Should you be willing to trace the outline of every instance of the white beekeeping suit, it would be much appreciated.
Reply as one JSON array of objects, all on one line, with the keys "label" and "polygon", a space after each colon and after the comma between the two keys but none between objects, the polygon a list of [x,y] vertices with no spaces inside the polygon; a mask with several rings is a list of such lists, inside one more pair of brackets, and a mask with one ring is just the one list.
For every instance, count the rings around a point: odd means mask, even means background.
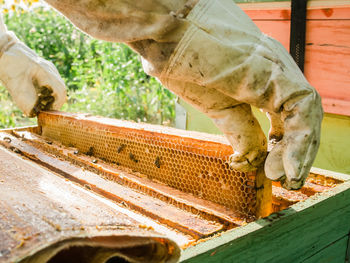
[{"label": "white beekeeping suit", "polygon": [[[248,171],[256,169],[265,161],[265,171],[268,178],[281,181],[284,187],[290,189],[297,189],[302,186],[309,172],[318,150],[320,139],[320,129],[323,113],[319,94],[310,86],[297,66],[282,45],[262,33],[242,10],[237,7],[233,0],[145,0],[141,1],[125,0],[107,0],[103,1],[93,0],[45,0],[61,12],[78,27],[94,37],[105,40],[126,43],[143,57],[143,65],[146,72],[156,77],[168,88],[210,117],[230,141],[234,149],[230,164],[234,168]],[[270,143],[273,147],[266,159],[267,142],[258,122],[252,114],[250,105],[263,109],[271,120]]]},{"label": "white beekeeping suit", "polygon": [[0,13],[0,79],[11,95],[12,99],[23,112],[26,116],[35,116],[38,111],[45,109],[59,109],[65,101],[66,97],[66,93],[65,86],[55,66],[50,62],[43,59],[38,56],[24,44],[17,39],[13,32],[8,32]]},{"label": "white beekeeping suit", "polygon": [[[231,157],[230,163],[233,168],[248,171],[254,170],[265,161],[265,171],[268,178],[281,181],[284,187],[290,189],[297,189],[302,186],[308,174],[317,152],[320,140],[320,128],[323,112],[319,95],[308,83],[302,73],[284,48],[277,42],[262,33],[242,10],[237,7],[233,0],[144,0],[140,1],[128,0],[45,0],[61,12],[79,28],[92,36],[103,40],[126,43],[142,56],[145,71],[156,77],[168,88],[209,116],[226,136],[234,148],[234,153]],[[270,143],[273,147],[267,158],[267,142],[259,124],[251,112],[251,105],[263,109],[271,120]]]}]

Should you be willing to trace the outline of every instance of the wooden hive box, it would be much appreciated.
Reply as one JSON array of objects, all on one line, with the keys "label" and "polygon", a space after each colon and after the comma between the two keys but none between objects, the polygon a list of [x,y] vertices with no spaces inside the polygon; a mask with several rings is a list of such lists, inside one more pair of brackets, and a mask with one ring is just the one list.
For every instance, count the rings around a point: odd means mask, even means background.
[{"label": "wooden hive box", "polygon": [[[1,202],[3,218],[0,234],[4,236],[2,247],[7,240],[10,247],[0,248],[8,257],[3,262],[29,254],[28,250],[37,251],[48,245],[42,237],[56,231],[56,235],[50,239],[51,244],[74,237],[79,239],[83,235],[107,235],[124,233],[125,229],[132,229],[132,235],[150,235],[157,238],[157,233],[177,243],[183,251],[180,260],[186,262],[344,262],[348,256],[350,221],[350,176],[323,170],[313,169],[304,187],[298,191],[288,191],[281,188],[279,184],[265,185],[265,190],[270,189],[272,196],[268,201],[272,214],[258,220],[255,210],[259,187],[248,182],[257,182],[257,174],[245,174],[238,171],[229,171],[224,160],[233,152],[223,137],[184,131],[158,126],[121,121],[85,115],[54,112],[40,113],[38,127],[5,130],[0,133],[1,176],[0,197],[22,188],[26,197],[17,200],[2,198]],[[16,227],[15,235],[7,236],[9,224],[13,224],[9,217],[22,202],[29,206],[35,203],[31,197],[31,192],[39,196],[36,214],[46,219],[41,224],[49,222],[52,230],[41,229],[35,234],[36,225],[30,220],[26,222],[26,227]],[[66,218],[59,215],[72,212],[72,204],[80,209],[74,218],[80,218],[79,229]],[[57,206],[57,202],[67,197],[59,195],[64,188],[71,195],[79,190],[79,197]],[[54,216],[46,215],[45,208],[39,209],[43,204],[50,207],[59,214]],[[98,216],[104,209],[117,215],[113,218]],[[30,212],[21,210],[19,216],[30,218]],[[26,176],[26,166],[34,169],[30,177]],[[126,221],[130,223],[117,228],[112,225]],[[87,209],[95,203],[102,202],[99,208]],[[70,258],[80,256],[72,251]],[[48,188],[44,181],[53,186]],[[180,164],[186,161],[192,165]],[[56,186],[61,190],[56,193]],[[227,179],[231,173],[232,180]]]}]

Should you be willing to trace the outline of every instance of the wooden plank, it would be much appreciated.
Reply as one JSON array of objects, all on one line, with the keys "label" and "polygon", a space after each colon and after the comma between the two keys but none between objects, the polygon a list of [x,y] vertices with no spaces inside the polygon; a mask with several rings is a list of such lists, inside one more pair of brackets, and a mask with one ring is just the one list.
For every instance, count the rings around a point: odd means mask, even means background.
[{"label": "wooden plank", "polygon": [[321,249],[338,240],[348,234],[350,229],[350,182],[346,182],[341,185],[325,193],[311,197],[305,201],[294,205],[290,208],[274,214],[265,219],[261,219],[246,226],[231,231],[206,242],[185,250],[182,257],[183,261],[192,263],[201,262],[299,262],[308,258],[315,254]]},{"label": "wooden plank", "polygon": [[[251,17],[253,21],[266,20],[270,21],[277,20],[290,20],[291,16],[290,3],[288,3],[288,6],[282,8],[274,9],[269,8],[269,9],[265,6],[266,9],[260,8],[260,9],[254,6],[254,8],[248,9],[243,5],[241,6],[245,13]],[[345,20],[350,19],[349,8],[347,7],[326,7],[319,9],[308,9],[307,14],[307,20]]]},{"label": "wooden plank", "polygon": [[[329,22],[325,21],[308,21],[308,31],[306,41],[305,74],[310,83],[317,88],[323,98],[340,100],[343,101],[350,101],[350,91],[348,88],[350,84],[350,20],[344,21],[333,21]],[[324,106],[328,109],[327,105]]]},{"label": "wooden plank", "polygon": [[[261,3],[254,2],[252,3],[238,3],[239,7],[243,9],[246,13],[254,19],[266,19],[270,20],[281,19],[290,19],[290,10],[291,6],[290,1],[279,1],[275,2],[267,1],[269,2]],[[322,0],[314,1],[308,0],[308,19],[349,19],[350,15],[347,10],[350,6],[349,0]]]},{"label": "wooden plank", "polygon": [[[112,248],[110,256],[122,253],[127,253],[127,247],[134,249],[139,245],[142,252],[147,254],[149,260],[162,257],[154,251],[155,247],[155,242],[164,247],[162,251],[166,254],[173,254],[174,260],[178,259],[179,251],[178,245],[167,237],[170,231],[181,240],[186,237],[169,229],[165,235],[161,235],[149,227],[149,219],[131,212],[127,214],[116,205],[81,188],[30,161],[24,159],[12,152],[0,147],[0,258],[0,262],[47,262],[56,253],[71,246],[77,245],[86,247],[86,255],[102,256],[93,247],[103,248],[107,251]],[[90,262],[90,260],[84,259],[83,254],[76,257],[83,262]],[[158,231],[164,227],[153,221],[152,224],[159,225]],[[143,262],[150,262],[146,258]]]},{"label": "wooden plank", "polygon": [[348,242],[349,237],[347,234],[346,236],[342,238],[322,249],[314,255],[302,262],[305,263],[344,263],[345,261]]},{"label": "wooden plank", "polygon": [[[350,20],[317,20],[313,21],[307,21],[307,32],[306,45],[312,45],[323,46],[325,47],[330,46],[342,48],[350,48],[350,36],[349,38],[350,30]],[[349,13],[350,13],[350,8],[348,9]]]},{"label": "wooden plank", "polygon": [[260,28],[260,30],[269,36],[274,38],[280,42],[285,47],[287,51],[289,50],[290,22],[289,20],[273,21],[266,21],[262,20],[264,21],[254,21],[256,25]]},{"label": "wooden plank", "polygon": [[322,104],[325,112],[330,113],[344,115],[349,115],[350,109],[350,101],[342,100],[338,100],[330,98],[323,98],[322,100]]},{"label": "wooden plank", "polygon": [[[350,91],[348,88],[350,84],[350,39],[341,41],[339,39],[342,34],[350,36],[350,20],[343,23],[337,21],[331,22],[327,25],[320,21],[315,21],[307,26],[311,29],[309,31],[315,31],[315,33],[307,33],[307,40],[305,60],[305,75],[312,85],[315,86],[320,93],[322,97],[350,101]],[[317,32],[323,29],[325,33],[321,33],[323,41],[319,40],[320,37]],[[334,32],[340,32],[335,34]]]},{"label": "wooden plank", "polygon": [[[319,45],[306,45],[305,68],[305,77],[309,80],[310,84],[317,88],[323,98],[330,98],[348,101],[350,100],[350,90],[347,88],[350,84],[350,43],[349,44],[349,48],[344,47],[328,46],[325,43],[323,46]],[[349,22],[349,30],[350,28],[350,20]]]}]

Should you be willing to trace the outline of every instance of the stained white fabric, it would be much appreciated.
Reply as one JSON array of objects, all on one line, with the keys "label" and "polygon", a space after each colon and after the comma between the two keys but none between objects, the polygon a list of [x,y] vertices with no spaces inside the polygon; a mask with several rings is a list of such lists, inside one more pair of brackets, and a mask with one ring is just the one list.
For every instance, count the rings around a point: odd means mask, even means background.
[{"label": "stained white fabric", "polygon": [[8,32],[0,15],[0,79],[9,92],[17,106],[22,110],[25,115],[30,116],[35,116],[37,112],[43,109],[59,109],[64,104],[66,97],[66,91],[65,86],[56,68],[52,63],[41,58],[34,52],[24,44],[18,40],[12,32]]}]

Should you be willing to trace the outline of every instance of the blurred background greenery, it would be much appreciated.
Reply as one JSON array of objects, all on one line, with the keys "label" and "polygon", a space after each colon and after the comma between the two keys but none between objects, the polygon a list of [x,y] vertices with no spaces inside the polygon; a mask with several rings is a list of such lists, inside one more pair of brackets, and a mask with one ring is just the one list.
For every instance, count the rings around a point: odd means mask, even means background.
[{"label": "blurred background greenery", "polygon": [[[41,56],[51,61],[55,64],[66,84],[68,91],[68,101],[61,110],[72,112],[82,112],[115,118],[167,125],[173,125],[175,117],[175,97],[171,92],[164,88],[153,78],[144,73],[142,69],[139,56],[123,44],[111,43],[96,40],[80,32],[67,20],[59,14],[51,9],[36,3],[38,0],[0,0],[1,7],[8,29],[14,31],[19,39],[24,42]],[[9,95],[5,88],[0,85],[0,128],[29,125],[37,123],[35,119],[25,118],[17,107],[13,104]]]}]

